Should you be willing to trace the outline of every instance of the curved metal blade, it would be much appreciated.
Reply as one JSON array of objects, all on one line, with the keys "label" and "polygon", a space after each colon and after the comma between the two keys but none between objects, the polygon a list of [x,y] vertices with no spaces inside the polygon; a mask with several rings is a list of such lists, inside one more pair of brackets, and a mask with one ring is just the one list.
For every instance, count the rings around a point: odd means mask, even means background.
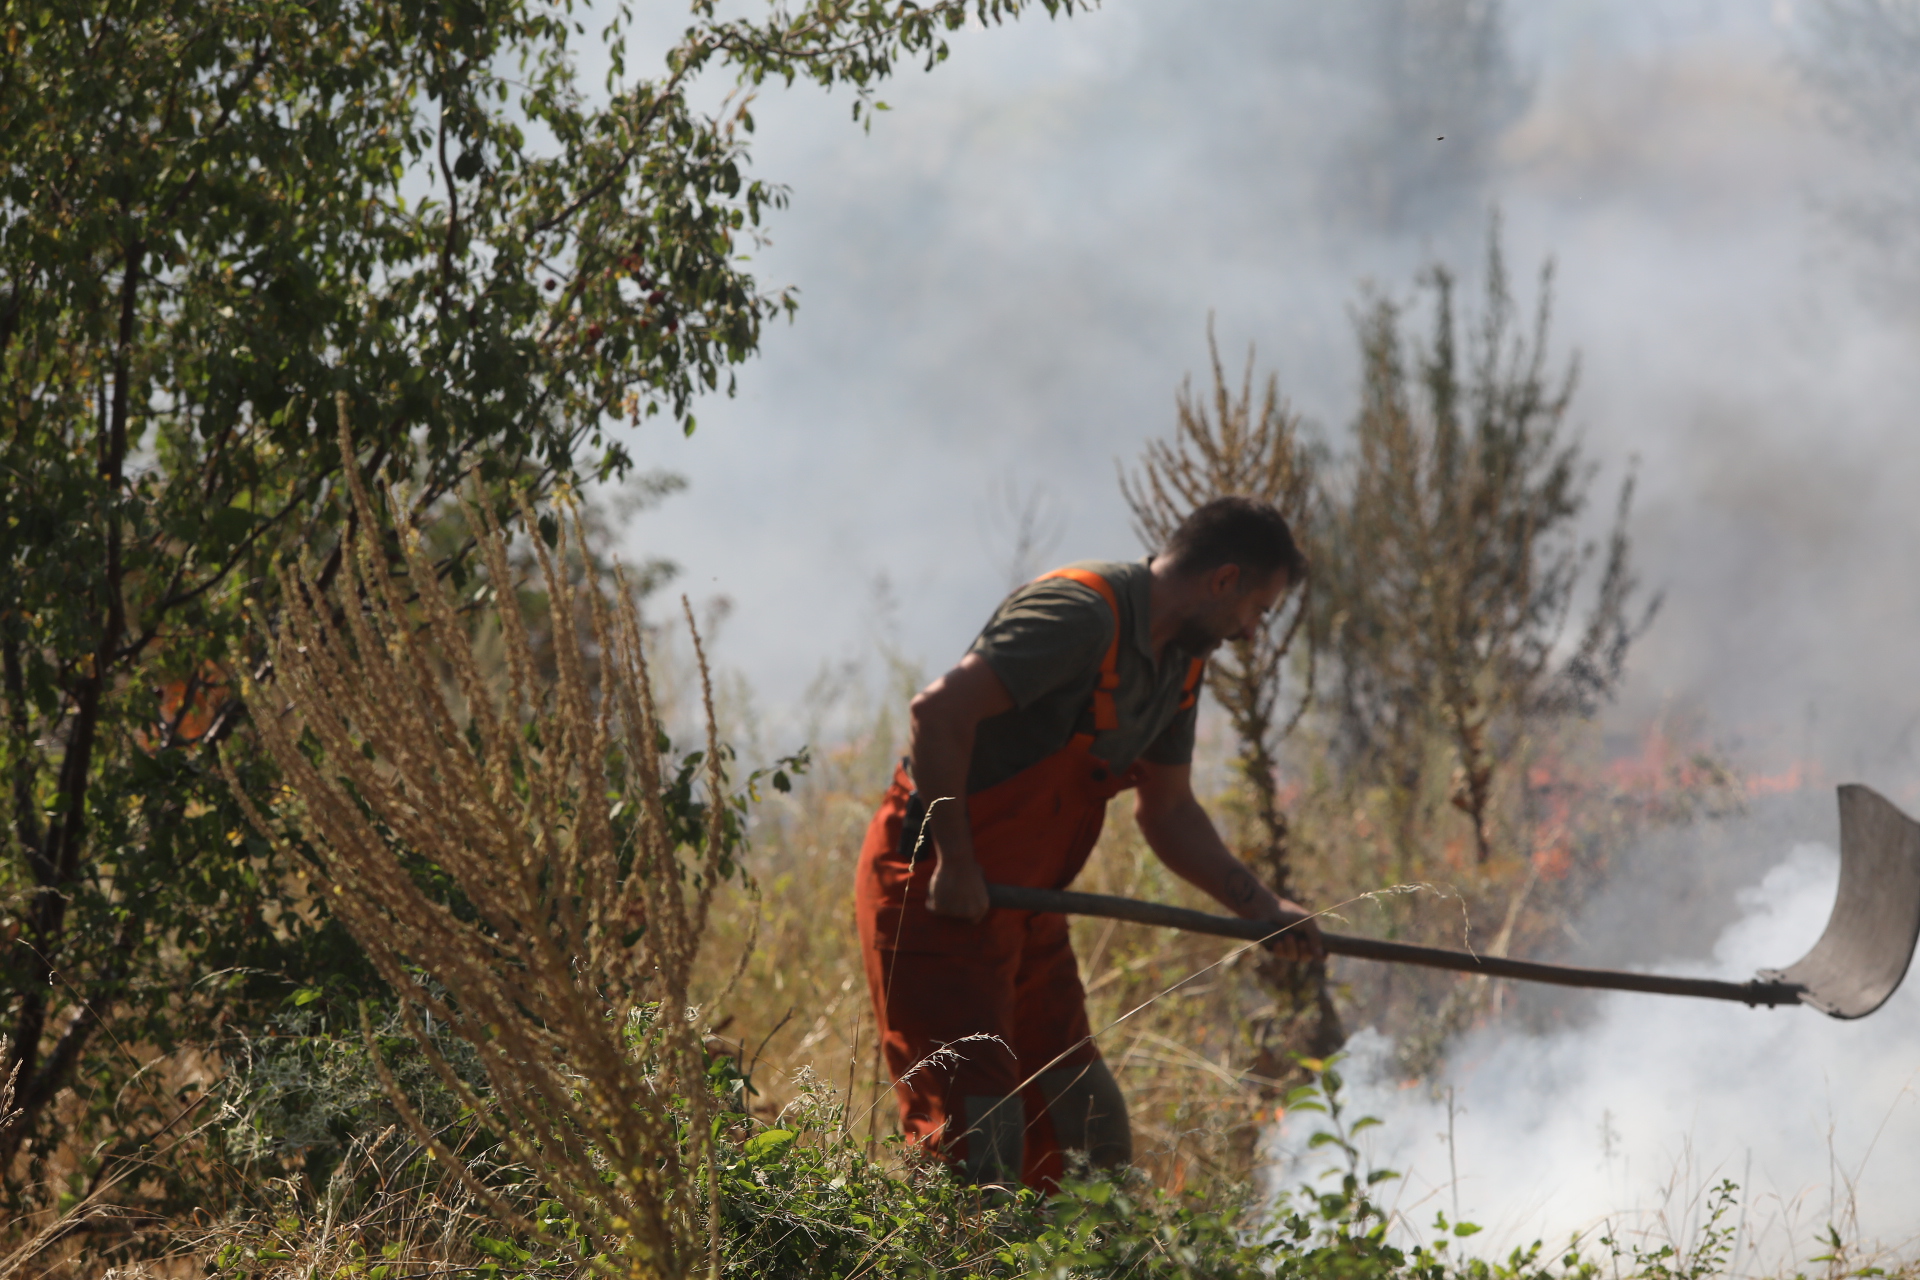
[{"label": "curved metal blade", "polygon": [[1920,936],[1920,825],[1868,786],[1851,784],[1839,787],[1841,873],[1835,905],[1821,938],[1804,958],[1782,970],[1761,970],[1759,979],[1799,985],[1801,1001],[1837,1019],[1864,1017],[1879,1008],[1902,983]]}]

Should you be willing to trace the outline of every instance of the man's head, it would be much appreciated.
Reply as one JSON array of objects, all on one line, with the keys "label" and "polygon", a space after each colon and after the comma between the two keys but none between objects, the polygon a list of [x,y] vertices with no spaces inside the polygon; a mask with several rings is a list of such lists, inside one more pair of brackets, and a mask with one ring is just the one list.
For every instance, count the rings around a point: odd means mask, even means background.
[{"label": "man's head", "polygon": [[1271,504],[1240,496],[1216,499],[1194,510],[1175,530],[1156,560],[1182,588],[1182,595],[1190,610],[1174,642],[1189,653],[1207,653],[1229,639],[1251,638],[1289,588],[1305,579],[1309,567],[1283,516]]}]

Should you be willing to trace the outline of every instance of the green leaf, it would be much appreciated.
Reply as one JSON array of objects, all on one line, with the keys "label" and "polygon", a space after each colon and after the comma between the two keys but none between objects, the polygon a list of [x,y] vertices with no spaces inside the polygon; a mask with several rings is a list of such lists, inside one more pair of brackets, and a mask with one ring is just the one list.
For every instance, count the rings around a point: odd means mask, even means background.
[{"label": "green leaf", "polygon": [[532,1256],[531,1252],[506,1241],[482,1235],[476,1235],[473,1239],[474,1246],[481,1252],[505,1262],[523,1264],[531,1260]]},{"label": "green leaf", "polygon": [[203,517],[207,534],[215,541],[230,544],[238,542],[262,523],[261,516],[249,509],[231,505],[216,510]]},{"label": "green leaf", "polygon": [[776,1128],[763,1131],[750,1138],[745,1145],[745,1152],[749,1160],[756,1164],[764,1165],[776,1163],[783,1159],[798,1136],[794,1131]]}]

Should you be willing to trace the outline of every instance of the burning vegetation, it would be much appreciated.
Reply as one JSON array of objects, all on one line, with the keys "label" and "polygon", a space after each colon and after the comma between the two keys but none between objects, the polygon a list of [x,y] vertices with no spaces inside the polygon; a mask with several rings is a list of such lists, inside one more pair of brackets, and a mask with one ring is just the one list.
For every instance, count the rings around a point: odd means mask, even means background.
[{"label": "burning vegetation", "polygon": [[[1731,1189],[1679,1254],[1614,1243],[1485,1263],[1458,1256],[1470,1224],[1393,1221],[1357,1145],[1336,1055],[1354,1027],[1390,1036],[1402,1079],[1431,1081],[1462,1031],[1517,1015],[1500,984],[1420,970],[1274,960],[1257,949],[1096,919],[1072,926],[1094,1027],[1135,1116],[1135,1168],[1068,1183],[1057,1198],[964,1186],[898,1140],[848,909],[859,836],[899,754],[910,671],[893,659],[883,695],[823,692],[860,730],[751,770],[728,744],[755,731],[714,694],[697,633],[641,619],[665,565],[622,579],[607,557],[607,525],[568,488],[610,414],[682,421],[791,299],[757,293],[738,249],[781,193],[740,177],[750,98],[700,117],[681,88],[704,65],[852,87],[859,116],[899,57],[945,58],[944,31],[1019,14],[1018,0],[777,7],[767,25],[699,17],[664,73],[596,116],[573,89],[561,26],[530,6],[370,9],[307,28],[326,6],[249,14],[245,47],[204,29],[213,62],[183,64],[172,12],[81,22],[41,4],[33,31],[9,28],[4,101],[54,103],[4,143],[15,174],[99,162],[53,197],[27,186],[0,296],[8,526],[23,545],[0,602],[10,832],[0,902],[10,1019],[0,1055],[0,1276],[411,1277],[1275,1277],[1360,1280],[1702,1280],[1725,1264]],[[1276,504],[1307,543],[1314,574],[1265,631],[1212,664],[1218,811],[1239,853],[1282,891],[1361,933],[1544,960],[1567,953],[1577,912],[1645,835],[1818,782],[1811,765],[1744,777],[1695,735],[1657,725],[1629,752],[1610,751],[1594,723],[1657,609],[1632,567],[1630,476],[1593,517],[1595,469],[1567,428],[1577,369],[1550,351],[1551,270],[1528,312],[1516,300],[1494,225],[1473,307],[1445,266],[1423,274],[1411,301],[1369,294],[1357,316],[1360,400],[1339,448],[1317,438],[1254,363],[1177,392],[1174,426],[1120,481],[1147,547],[1209,498],[1244,494]],[[1199,906],[1117,811],[1079,888]],[[1280,1195],[1264,1183],[1263,1137],[1285,1115],[1317,1117],[1330,1177]],[[489,104],[519,92],[570,150],[543,157]],[[204,127],[245,132],[239,168],[203,185]],[[438,167],[446,201],[382,203],[408,164]],[[201,106],[158,117],[118,96],[136,77],[146,94],[190,85]],[[184,217],[206,240],[121,223],[200,198]],[[86,158],[70,154],[111,100],[119,132]],[[415,126],[420,101],[455,103],[437,137]],[[294,226],[275,221],[310,195],[343,201]],[[270,264],[258,289],[234,284],[240,258]],[[1833,1275],[1871,1273],[1834,1237]],[[492,75],[520,49],[532,87]],[[342,431],[315,430],[316,405],[339,405]],[[127,61],[74,52],[112,35]],[[345,249],[308,239],[327,217]],[[601,479],[632,464],[608,444]]]}]

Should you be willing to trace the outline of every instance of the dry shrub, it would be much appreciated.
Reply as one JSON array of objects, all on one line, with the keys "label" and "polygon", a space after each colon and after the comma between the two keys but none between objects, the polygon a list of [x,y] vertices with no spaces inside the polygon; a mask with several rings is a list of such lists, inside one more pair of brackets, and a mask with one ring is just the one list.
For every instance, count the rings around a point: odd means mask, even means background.
[{"label": "dry shrub", "polygon": [[[471,626],[410,529],[398,530],[399,567],[378,545],[382,523],[360,476],[348,467],[353,532],[337,590],[325,595],[306,566],[291,572],[286,617],[269,639],[272,683],[246,691],[258,732],[286,780],[268,813],[242,794],[251,820],[269,840],[305,844],[329,904],[397,994],[410,1035],[443,1084],[491,1128],[512,1160],[528,1167],[585,1236],[577,1251],[622,1253],[618,1267],[641,1275],[681,1276],[703,1251],[717,1265],[718,1216],[697,1200],[701,1181],[713,1195],[710,1109],[690,987],[714,891],[728,871],[721,755],[709,729],[704,830],[665,798],[671,779],[650,686],[639,615],[624,585],[608,600],[589,566],[584,585],[564,571],[578,522],[550,521],[551,549],[523,503],[554,626],[551,686],[542,681],[509,564],[509,538],[488,509],[467,504],[499,627],[506,681],[488,682],[474,656]],[[415,1137],[506,1227],[555,1247],[573,1247],[464,1168],[393,1085],[375,1048],[376,1065]],[[437,1021],[476,1049],[491,1090],[476,1092],[444,1057],[425,1020]],[[598,665],[597,687],[583,666],[589,644]]]},{"label": "dry shrub", "polygon": [[[1447,800],[1468,819],[1478,862],[1512,851],[1495,813],[1499,775],[1518,764],[1520,739],[1538,726],[1594,712],[1619,685],[1627,652],[1653,615],[1630,608],[1637,589],[1626,528],[1633,480],[1623,483],[1604,553],[1578,533],[1594,471],[1564,428],[1575,385],[1577,361],[1555,374],[1548,366],[1552,265],[1543,266],[1533,323],[1521,328],[1494,220],[1489,232],[1482,306],[1463,326],[1456,314],[1454,276],[1438,264],[1422,277],[1433,303],[1432,331],[1423,345],[1404,333],[1405,307],[1380,296],[1358,317],[1363,389],[1349,464],[1326,490],[1311,533],[1319,583],[1317,630],[1336,677],[1328,719],[1341,767],[1361,786],[1385,785],[1404,796],[1401,844],[1411,851],[1432,771],[1446,774]],[[1586,617],[1569,637],[1568,626],[1587,569],[1598,559],[1603,563]]]},{"label": "dry shrub", "polygon": [[[1171,441],[1149,441],[1134,479],[1122,474],[1120,483],[1142,542],[1152,550],[1164,547],[1181,521],[1200,505],[1227,496],[1249,497],[1273,504],[1295,530],[1303,532],[1315,494],[1316,471],[1300,434],[1301,421],[1280,395],[1277,377],[1269,373],[1255,411],[1252,349],[1237,395],[1225,376],[1210,322],[1208,336],[1212,378],[1211,409],[1195,397],[1189,380],[1176,397],[1177,429]],[[1210,662],[1206,682],[1232,723],[1237,741],[1236,769],[1246,787],[1258,846],[1249,851],[1281,895],[1293,896],[1286,817],[1276,799],[1276,748],[1307,707],[1311,689],[1311,664],[1291,712],[1283,712],[1282,691],[1290,655],[1306,621],[1309,583],[1301,583],[1283,608],[1251,640],[1235,640]]]},{"label": "dry shrub", "polygon": [[[1597,737],[1587,720],[1620,684],[1626,656],[1659,602],[1638,609],[1627,527],[1633,480],[1621,485],[1610,530],[1594,541],[1580,531],[1596,471],[1566,429],[1578,364],[1550,360],[1551,264],[1542,269],[1532,322],[1523,319],[1510,284],[1495,218],[1488,233],[1481,304],[1462,316],[1453,274],[1437,264],[1420,279],[1433,309],[1424,341],[1407,333],[1408,306],[1379,295],[1356,317],[1363,379],[1350,452],[1326,477],[1309,531],[1316,570],[1314,632],[1326,692],[1290,746],[1298,859],[1308,891],[1323,902],[1412,883],[1434,892],[1381,900],[1355,923],[1394,937],[1503,955],[1550,953],[1567,915],[1604,869],[1621,829],[1614,806],[1590,788],[1571,806],[1560,774],[1598,774]],[[1499,1006],[1504,984],[1380,966],[1344,964],[1346,1004],[1401,1041],[1403,1067],[1415,1074],[1433,1069],[1448,1037]]]},{"label": "dry shrub", "polygon": [[[1206,502],[1233,495],[1272,503],[1298,535],[1312,516],[1317,472],[1300,432],[1301,422],[1280,395],[1277,377],[1269,374],[1255,409],[1252,349],[1237,394],[1225,376],[1210,323],[1208,337],[1212,376],[1211,413],[1186,382],[1177,394],[1177,429],[1171,441],[1150,441],[1134,479],[1121,475],[1121,486],[1144,544],[1163,548],[1181,521]],[[1207,684],[1227,716],[1235,737],[1236,819],[1230,826],[1239,853],[1284,897],[1304,902],[1293,866],[1289,822],[1278,796],[1278,751],[1310,705],[1314,669],[1310,650],[1289,711],[1286,685],[1293,652],[1309,618],[1309,583],[1300,583],[1284,606],[1251,639],[1236,639],[1208,663]],[[1259,1024],[1258,1071],[1271,1081],[1305,1082],[1291,1064],[1293,1054],[1323,1057],[1338,1049],[1346,1037],[1328,985],[1326,964],[1267,961],[1262,970],[1276,998]],[[1279,1086],[1269,1083],[1262,1091],[1270,1096]]]}]

